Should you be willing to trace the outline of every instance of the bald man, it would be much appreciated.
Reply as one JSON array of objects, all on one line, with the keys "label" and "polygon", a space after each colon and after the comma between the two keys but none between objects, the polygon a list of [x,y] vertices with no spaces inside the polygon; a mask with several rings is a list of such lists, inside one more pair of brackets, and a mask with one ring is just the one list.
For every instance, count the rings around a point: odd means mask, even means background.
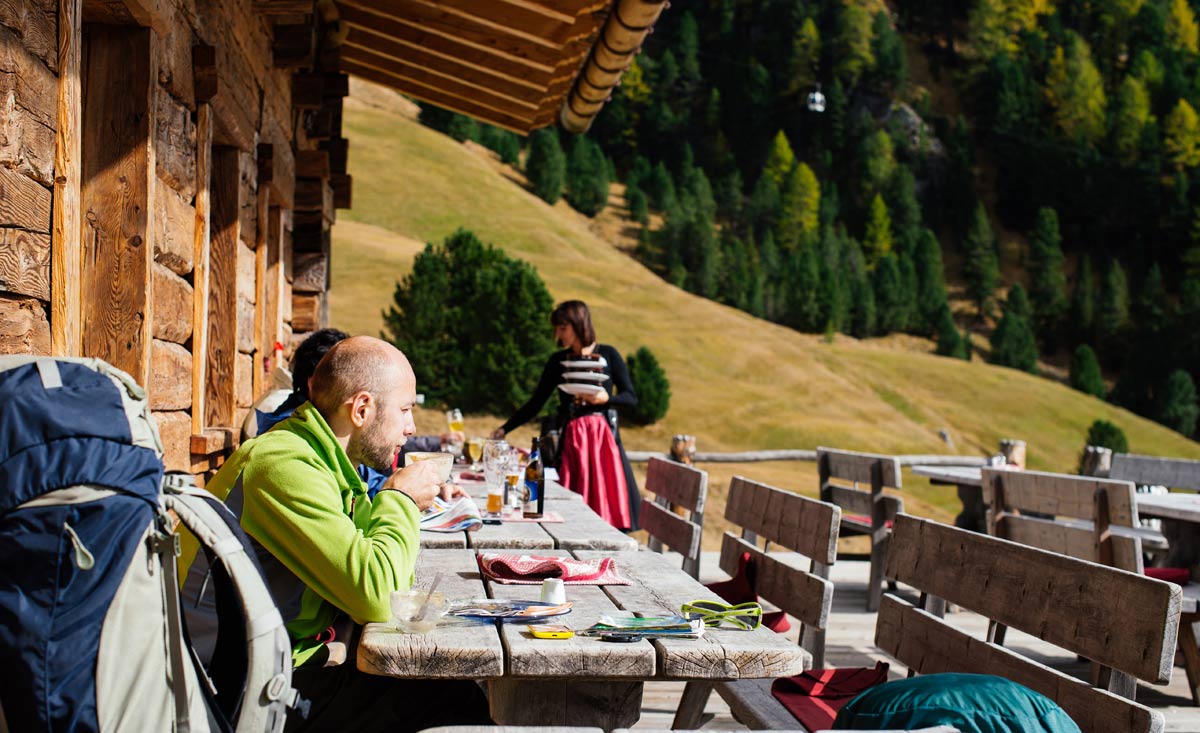
[{"label": "bald man", "polygon": [[[293,643],[294,685],[312,704],[307,722],[290,715],[287,730],[418,730],[433,725],[490,723],[482,693],[473,683],[403,681],[357,672],[348,632],[353,624],[387,621],[390,616],[389,593],[410,587],[419,546],[420,513],[440,494],[450,498],[450,487],[441,485],[434,464],[421,461],[392,474],[372,501],[355,468],[359,464],[387,470],[415,428],[411,411],[416,399],[416,379],[407,358],[389,343],[361,335],[338,342],[318,364],[311,379],[311,400],[272,430],[242,445],[206,487],[232,509],[252,541]],[[194,584],[195,566],[184,589]]]}]

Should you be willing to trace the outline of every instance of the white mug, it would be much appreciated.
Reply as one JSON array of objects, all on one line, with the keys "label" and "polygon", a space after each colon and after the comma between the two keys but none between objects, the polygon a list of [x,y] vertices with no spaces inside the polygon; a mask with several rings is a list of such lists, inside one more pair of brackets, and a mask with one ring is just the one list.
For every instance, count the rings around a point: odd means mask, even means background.
[{"label": "white mug", "polygon": [[554,604],[561,604],[566,602],[565,587],[562,579],[554,578],[544,579],[541,589],[540,599],[543,603]]}]

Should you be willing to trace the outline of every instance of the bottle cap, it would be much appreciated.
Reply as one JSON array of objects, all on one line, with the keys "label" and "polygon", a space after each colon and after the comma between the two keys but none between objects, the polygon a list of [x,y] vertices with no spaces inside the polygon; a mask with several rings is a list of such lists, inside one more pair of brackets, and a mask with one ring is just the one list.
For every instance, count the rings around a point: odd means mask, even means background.
[{"label": "bottle cap", "polygon": [[543,603],[554,604],[561,604],[566,602],[565,586],[561,578],[548,578],[543,581],[540,599]]}]

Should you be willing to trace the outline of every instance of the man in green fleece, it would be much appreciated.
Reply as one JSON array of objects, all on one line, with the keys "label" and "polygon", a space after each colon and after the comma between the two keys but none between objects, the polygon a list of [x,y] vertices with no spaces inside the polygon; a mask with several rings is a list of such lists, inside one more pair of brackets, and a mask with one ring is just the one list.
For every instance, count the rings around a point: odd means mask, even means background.
[{"label": "man in green fleece", "polygon": [[407,681],[365,674],[356,670],[349,630],[359,623],[386,621],[390,616],[390,592],[411,587],[419,543],[420,514],[440,493],[449,498],[450,487],[440,485],[434,464],[421,461],[392,474],[372,501],[355,468],[361,463],[382,470],[389,468],[408,437],[416,433],[411,412],[417,396],[414,372],[403,354],[385,341],[359,335],[340,342],[319,362],[311,381],[311,399],[272,430],[242,445],[206,487],[230,506],[251,539],[293,643],[294,685],[311,704],[307,721],[291,714],[286,730],[359,730],[414,731],[435,725],[491,723],[481,690],[471,682]]}]

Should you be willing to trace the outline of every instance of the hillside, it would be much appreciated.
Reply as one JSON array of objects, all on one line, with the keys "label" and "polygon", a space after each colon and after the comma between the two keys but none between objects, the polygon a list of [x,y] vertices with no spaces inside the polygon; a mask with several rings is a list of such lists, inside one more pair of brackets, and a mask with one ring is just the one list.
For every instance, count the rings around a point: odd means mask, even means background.
[{"label": "hillside", "polygon": [[[969,363],[840,336],[833,343],[766,322],[672,287],[613,246],[591,234],[586,220],[561,203],[551,208],[499,173],[494,162],[404,116],[376,108],[348,105],[344,125],[352,146],[351,172],[355,180],[355,208],[343,213],[333,235],[332,324],[354,332],[377,333],[396,280],[404,275],[422,241],[439,240],[461,226],[535,265],[556,300],[579,297],[592,307],[600,338],[627,353],[645,344],[655,352],[669,375],[673,392],[671,413],[657,426],[624,432],[626,444],[635,449],[664,450],[672,433],[692,432],[703,450],[811,447],[818,445],[897,453],[948,453],[937,432],[946,430],[958,452],[979,455],[992,451],[1001,437],[1018,437],[1028,441],[1031,468],[1072,470],[1089,423],[1100,417],[1121,425],[1136,452],[1200,458],[1200,445],[1140,417],[1045,379],[977,362]],[[755,464],[736,470],[795,489],[810,489],[816,482],[812,466]],[[916,491],[917,505],[945,518],[958,503],[945,489]],[[480,418],[469,425],[479,433],[498,421]],[[734,469],[724,466],[712,483],[718,487]]]}]

